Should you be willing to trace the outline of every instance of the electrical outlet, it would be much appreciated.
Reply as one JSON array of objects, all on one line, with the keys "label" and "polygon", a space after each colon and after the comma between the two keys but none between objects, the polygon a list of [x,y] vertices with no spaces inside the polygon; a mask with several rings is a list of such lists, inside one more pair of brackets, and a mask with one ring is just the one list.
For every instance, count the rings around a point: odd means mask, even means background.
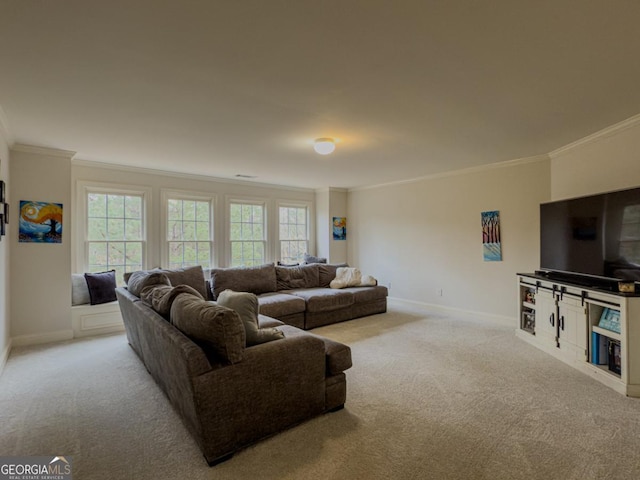
[{"label": "electrical outlet", "polygon": [[390,292],[391,288],[391,282],[389,282],[388,285],[388,287],[387,287]]}]

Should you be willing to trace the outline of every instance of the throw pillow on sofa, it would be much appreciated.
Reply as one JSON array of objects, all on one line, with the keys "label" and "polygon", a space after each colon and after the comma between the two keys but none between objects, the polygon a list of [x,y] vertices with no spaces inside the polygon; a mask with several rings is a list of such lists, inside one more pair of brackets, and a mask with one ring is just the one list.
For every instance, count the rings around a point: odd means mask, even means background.
[{"label": "throw pillow on sofa", "polygon": [[171,283],[167,275],[157,270],[151,271],[140,271],[132,272],[127,281],[127,288],[131,294],[140,297],[144,288],[151,286],[162,285],[171,286]]},{"label": "throw pillow on sofa", "polygon": [[199,296],[192,295],[188,293],[181,293],[174,299],[170,312],[170,321],[174,326],[206,351],[214,354],[226,363],[238,363],[244,359],[245,339],[245,330],[241,319],[235,311],[204,300]]},{"label": "throw pillow on sofa", "polygon": [[246,337],[246,346],[256,345],[283,338],[284,334],[280,331],[274,328],[266,328],[260,329],[258,321],[259,306],[257,297],[255,294],[244,292],[235,292],[231,290],[224,290],[218,297],[217,304],[229,308],[237,312],[242,320],[245,329]]},{"label": "throw pillow on sofa", "polygon": [[369,275],[362,276],[359,268],[341,267],[337,269],[335,279],[331,281],[330,286],[333,289],[339,289],[348,287],[365,286],[373,286],[377,285],[377,280],[373,277]]},{"label": "throw pillow on sofa", "polygon": [[148,305],[155,311],[164,317],[168,319],[173,302],[178,295],[182,293],[189,293],[204,300],[200,294],[193,288],[187,285],[179,285],[174,287],[164,284],[166,285],[150,285],[143,288],[140,294],[141,300]]}]

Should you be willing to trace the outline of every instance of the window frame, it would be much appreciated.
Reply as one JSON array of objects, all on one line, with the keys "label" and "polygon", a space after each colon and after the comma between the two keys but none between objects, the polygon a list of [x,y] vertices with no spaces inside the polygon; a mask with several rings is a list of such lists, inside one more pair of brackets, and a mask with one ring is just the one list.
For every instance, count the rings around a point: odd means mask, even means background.
[{"label": "window frame", "polygon": [[276,234],[274,258],[282,261],[281,255],[282,251],[282,242],[288,240],[283,240],[280,236],[280,208],[306,208],[306,236],[307,248],[306,253],[310,253],[314,249],[313,240],[313,227],[311,224],[312,211],[311,213],[312,204],[311,202],[299,201],[278,200],[276,203],[276,226],[275,230]]},{"label": "window frame", "polygon": [[[72,269],[78,273],[89,272],[89,248],[88,229],[89,225],[88,216],[88,195],[92,193],[104,194],[138,196],[142,197],[141,228],[142,232],[141,239],[142,247],[141,268],[146,269],[148,264],[149,246],[148,233],[151,229],[149,212],[151,201],[152,191],[149,187],[100,182],[78,181],[77,186],[77,214],[73,215],[78,223],[76,231],[75,262]],[[123,278],[116,279],[118,285],[123,284]]]},{"label": "window frame", "polygon": [[[226,267],[234,267],[232,262],[233,242],[231,239],[231,204],[256,205],[263,207],[263,248],[264,254],[263,263],[267,263],[271,261],[272,255],[271,251],[270,228],[269,222],[270,214],[269,204],[267,199],[259,197],[237,196],[227,196],[225,208],[225,225]],[[252,240],[252,242],[257,242],[257,240]]]},{"label": "window frame", "polygon": [[169,251],[168,228],[168,199],[184,200],[205,201],[209,202],[210,212],[210,216],[209,220],[210,226],[210,265],[203,268],[214,268],[218,265],[217,256],[218,251],[215,234],[216,234],[216,227],[215,223],[216,217],[216,206],[217,200],[216,195],[210,193],[171,189],[161,189],[161,213],[160,217],[161,245],[161,265],[165,268],[169,268]]}]

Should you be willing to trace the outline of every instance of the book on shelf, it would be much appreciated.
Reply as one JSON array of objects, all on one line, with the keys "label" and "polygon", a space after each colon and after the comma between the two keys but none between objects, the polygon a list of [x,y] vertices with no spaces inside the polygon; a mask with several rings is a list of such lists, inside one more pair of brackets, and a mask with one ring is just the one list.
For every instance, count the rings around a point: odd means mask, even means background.
[{"label": "book on shelf", "polygon": [[592,340],[591,345],[592,345],[590,362],[595,365],[607,365],[609,361],[608,338],[595,332],[592,332]]},{"label": "book on shelf", "polygon": [[599,322],[598,327],[615,332],[616,333],[620,333],[620,312],[617,310],[608,308],[604,308],[601,315]]},{"label": "book on shelf", "polygon": [[621,374],[621,349],[620,342],[610,339],[608,341],[608,366],[609,370],[619,375]]}]

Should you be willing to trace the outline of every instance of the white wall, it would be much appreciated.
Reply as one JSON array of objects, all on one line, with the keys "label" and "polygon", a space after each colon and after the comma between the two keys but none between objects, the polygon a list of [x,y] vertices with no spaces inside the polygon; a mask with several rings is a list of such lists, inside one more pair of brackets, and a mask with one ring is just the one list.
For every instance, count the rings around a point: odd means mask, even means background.
[{"label": "white wall", "polygon": [[14,221],[13,229],[17,228],[18,222],[19,204],[21,200],[50,202],[63,204],[63,229],[62,244],[19,243],[17,233],[11,234],[11,333],[14,345],[33,344],[72,338],[70,298],[71,246],[72,219],[71,212],[71,159],[73,152],[37,148],[17,145],[11,151],[12,210]]},{"label": "white wall", "polygon": [[640,186],[640,114],[628,120],[610,127],[587,138],[551,153],[551,195],[553,200],[568,198]]},{"label": "white wall", "polygon": [[328,188],[317,190],[315,198],[316,202],[316,230],[317,234],[316,245],[316,252],[311,251],[310,254],[326,258],[330,258],[331,235],[329,214],[330,208],[330,193]]},{"label": "white wall", "polygon": [[[10,244],[9,240],[16,224],[15,216],[10,219],[10,224],[6,225],[5,236],[0,239],[0,375],[8,357],[11,345],[10,334]],[[5,182],[7,190],[5,198],[7,203],[12,204],[11,189],[11,185],[9,173],[10,167],[9,134],[3,122],[2,108],[0,108],[0,179]],[[10,217],[14,216],[15,208],[10,213]]]},{"label": "white wall", "polygon": [[328,187],[330,188],[320,189],[316,191],[316,203],[317,245],[317,256],[327,258],[328,262],[336,264],[342,263],[346,263],[348,260],[349,219],[347,218],[347,240],[333,240],[333,217],[347,217],[348,191],[345,189]]},{"label": "white wall", "polygon": [[[359,267],[363,274],[371,274],[383,284],[391,284],[390,296],[412,301],[445,307],[514,318],[516,314],[516,273],[533,271],[539,267],[539,204],[550,199],[550,163],[547,156],[539,158],[512,162],[399,184],[350,191],[348,205],[349,262]],[[503,262],[484,262],[482,254],[481,211],[500,210]],[[436,294],[440,288],[443,296]]]}]

